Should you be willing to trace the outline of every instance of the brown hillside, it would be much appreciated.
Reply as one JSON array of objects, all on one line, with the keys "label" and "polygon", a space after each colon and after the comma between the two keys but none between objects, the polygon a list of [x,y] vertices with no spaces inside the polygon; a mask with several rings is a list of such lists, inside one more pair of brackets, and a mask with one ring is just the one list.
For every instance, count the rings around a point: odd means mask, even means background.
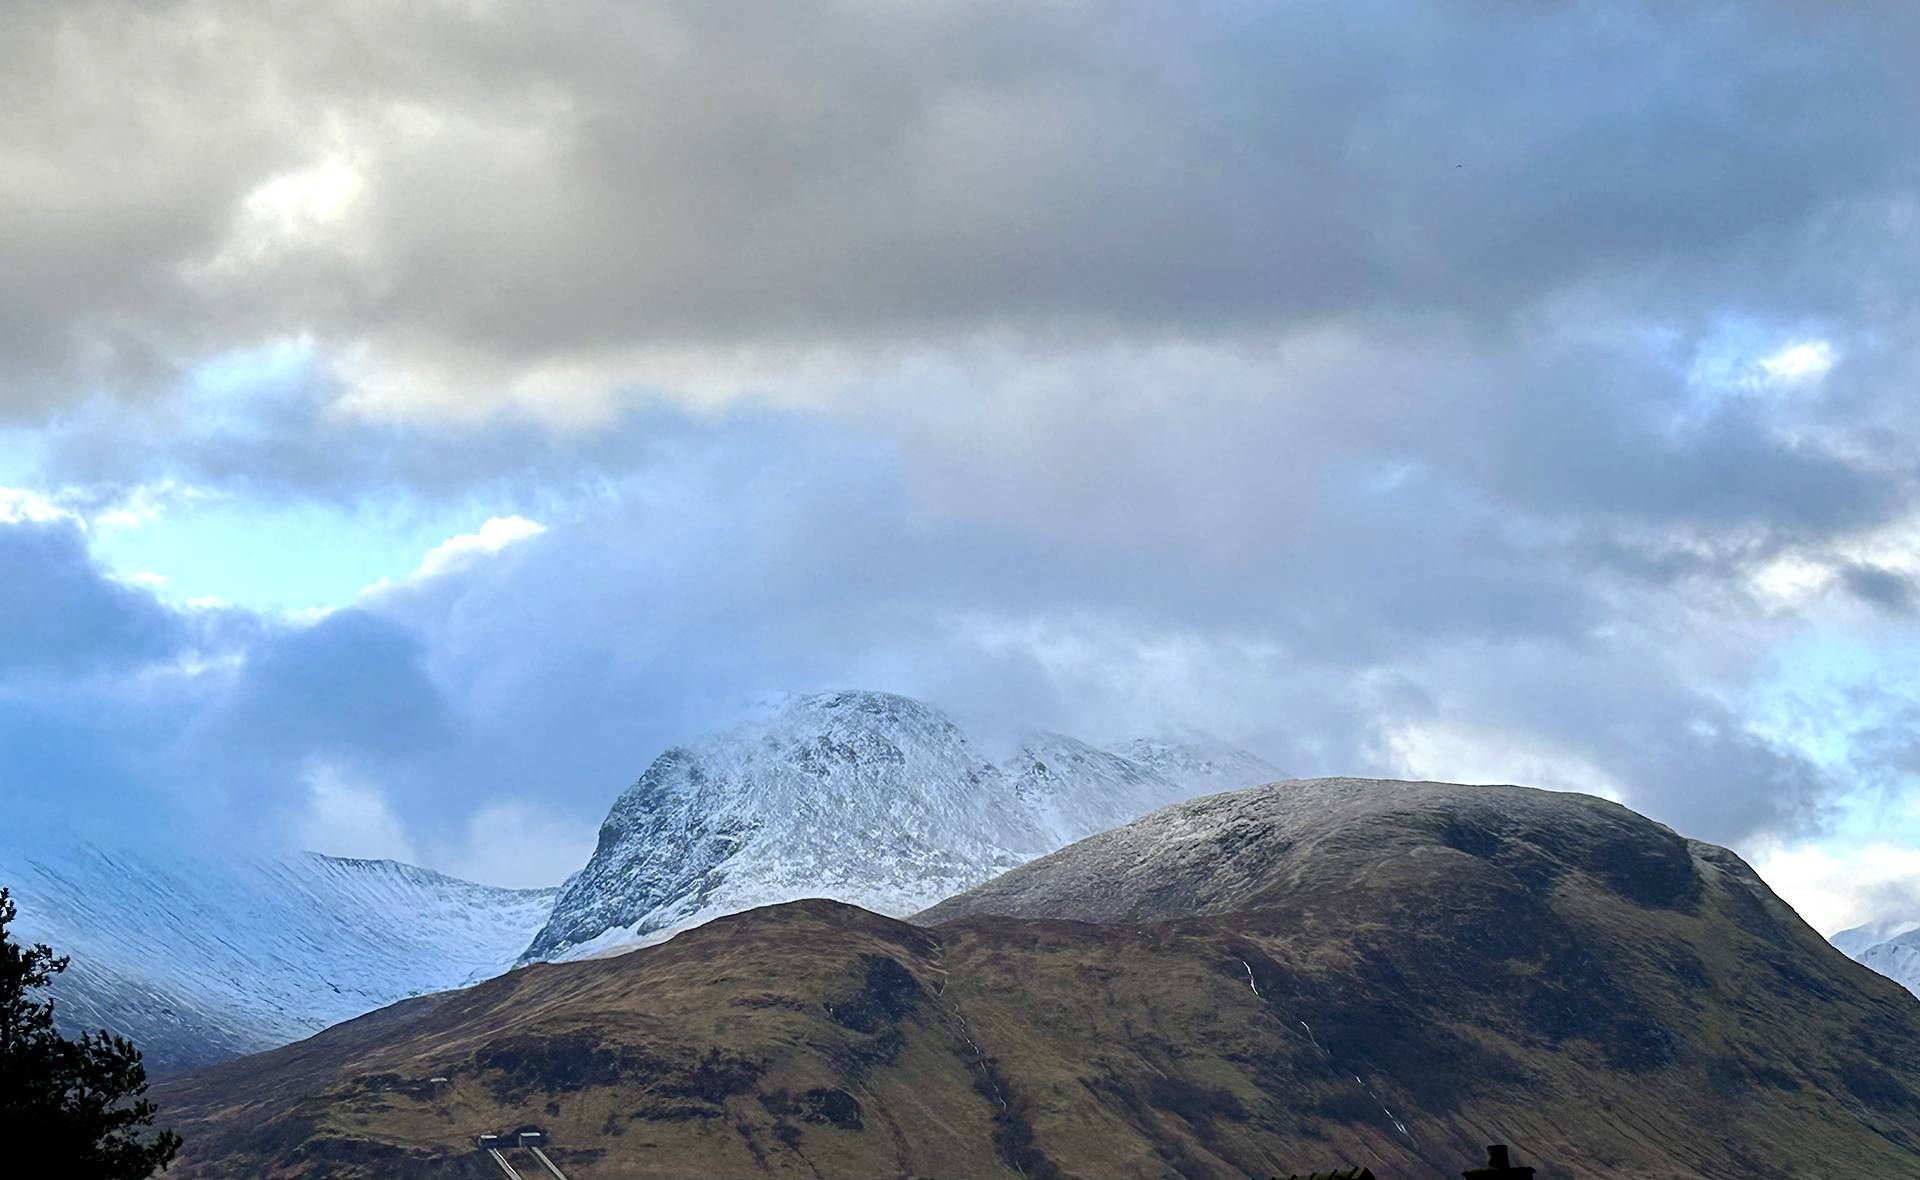
[{"label": "brown hillside", "polygon": [[1512,788],[1331,780],[1282,784],[1194,801],[1068,848],[931,910],[918,927],[831,902],[799,902],[722,919],[657,947],[609,960],[532,967],[466,991],[404,1003],[286,1048],[167,1082],[156,1097],[188,1140],[180,1176],[445,1177],[490,1175],[469,1137],[530,1123],[546,1127],[572,1180],[624,1177],[1248,1177],[1366,1164],[1383,1179],[1453,1177],[1505,1141],[1546,1180],[1753,1180],[1840,1175],[1920,1178],[1920,1002],[1826,946],[1737,859],[1600,800]]}]

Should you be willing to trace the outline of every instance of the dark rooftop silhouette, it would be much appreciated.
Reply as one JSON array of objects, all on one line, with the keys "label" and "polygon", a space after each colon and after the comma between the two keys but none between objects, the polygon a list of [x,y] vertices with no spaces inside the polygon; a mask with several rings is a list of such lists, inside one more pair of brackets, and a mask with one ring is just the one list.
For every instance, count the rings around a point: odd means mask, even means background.
[{"label": "dark rooftop silhouette", "polygon": [[1486,1167],[1466,1170],[1463,1174],[1464,1180],[1530,1180],[1535,1174],[1535,1168],[1512,1165],[1507,1145],[1491,1145],[1487,1147],[1488,1161]]},{"label": "dark rooftop silhouette", "polygon": [[[1516,1166],[1511,1161],[1508,1145],[1491,1145],[1487,1147],[1488,1161],[1486,1167],[1469,1169],[1462,1173],[1464,1180],[1533,1180],[1535,1169],[1529,1166]],[[1377,1180],[1374,1173],[1366,1167],[1354,1167],[1348,1169],[1289,1176],[1285,1180]]]}]

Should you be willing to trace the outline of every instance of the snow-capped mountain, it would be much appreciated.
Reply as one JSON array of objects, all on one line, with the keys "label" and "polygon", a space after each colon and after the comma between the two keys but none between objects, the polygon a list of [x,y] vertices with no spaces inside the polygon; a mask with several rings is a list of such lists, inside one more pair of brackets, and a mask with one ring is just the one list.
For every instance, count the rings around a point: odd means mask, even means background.
[{"label": "snow-capped mountain", "polygon": [[10,887],[19,911],[11,933],[23,942],[46,942],[72,962],[53,990],[58,1021],[68,1032],[105,1028],[135,1040],[154,1074],[177,1071],[286,1043],[410,995],[460,986],[504,971],[547,917],[557,890],[511,890],[481,886],[394,861],[341,859],[308,853],[272,860],[171,859],[77,843],[57,848],[16,849],[0,844],[0,883]]},{"label": "snow-capped mountain", "polygon": [[768,715],[662,754],[612,808],[588,866],[564,887],[550,918],[522,959],[574,958],[660,938],[726,913],[804,897],[830,897],[889,914],[906,915],[1071,841],[1196,794],[1271,780],[1279,773],[1245,751],[1142,742],[1145,761],[1049,732],[1033,736],[1002,766],[988,761],[944,713],[918,700],[872,691],[796,696]]},{"label": "snow-capped mountain", "polygon": [[827,896],[888,912],[930,903],[1047,850],[1049,840],[1000,770],[976,753],[952,722],[931,707],[906,698],[867,692],[798,697],[773,714],[662,754],[614,804],[588,864],[563,891],[550,921],[528,948],[527,958],[571,957],[693,925],[712,916],[805,896]]},{"label": "snow-capped mountain", "polygon": [[[1129,821],[1187,794],[1187,782],[1169,777],[1151,765],[1056,733],[1040,732],[1025,739],[1016,755],[999,768],[1012,782],[1016,795],[1047,838],[1047,851]],[[1263,779],[1258,774],[1239,785],[1250,785]]]},{"label": "snow-capped mountain", "polygon": [[1831,940],[1836,947],[1853,959],[1901,984],[1916,995],[1920,995],[1920,922],[1888,920],[1858,927],[1836,934]]},{"label": "snow-capped mountain", "polygon": [[1179,784],[1193,795],[1238,789],[1272,780],[1281,774],[1270,764],[1250,752],[1213,740],[1194,736],[1176,740],[1136,739],[1114,748],[1113,752],[1155,772],[1168,781]]}]

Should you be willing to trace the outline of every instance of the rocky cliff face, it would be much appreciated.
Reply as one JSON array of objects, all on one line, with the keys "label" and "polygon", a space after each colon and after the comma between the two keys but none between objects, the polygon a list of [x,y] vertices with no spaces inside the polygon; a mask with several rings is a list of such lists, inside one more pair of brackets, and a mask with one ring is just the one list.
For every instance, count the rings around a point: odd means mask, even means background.
[{"label": "rocky cliff face", "polygon": [[830,897],[889,914],[907,914],[1059,846],[1225,781],[1241,787],[1276,777],[1277,772],[1241,750],[1150,743],[1154,761],[1137,760],[1056,734],[1036,734],[1003,766],[988,761],[946,715],[922,701],[878,692],[843,692],[799,697],[763,717],[662,754],[610,810],[589,865],[568,884],[523,959],[575,958],[661,938],[719,915],[802,897]]},{"label": "rocky cliff face", "polygon": [[1510,788],[1330,780],[1281,784],[1185,803],[1039,860],[905,923],[839,904],[803,901],[736,914],[629,956],[532,967],[455,994],[407,1002],[287,1048],[168,1083],[157,1098],[188,1138],[182,1176],[411,1177],[482,1173],[467,1136],[530,1122],[545,1125],[573,1178],[689,1176],[1187,1177],[1231,1180],[1364,1163],[1381,1176],[1448,1180],[1483,1158],[1482,1143],[1506,1141],[1547,1180],[1782,1180],[1831,1176],[1920,1177],[1920,1003],[1826,945],[1736,857],[1596,799]]}]

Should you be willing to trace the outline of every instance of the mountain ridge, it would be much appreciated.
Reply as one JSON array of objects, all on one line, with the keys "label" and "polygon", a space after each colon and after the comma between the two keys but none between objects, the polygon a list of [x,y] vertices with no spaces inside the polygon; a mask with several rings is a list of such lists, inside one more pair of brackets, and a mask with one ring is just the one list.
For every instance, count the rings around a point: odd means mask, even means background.
[{"label": "mountain ridge", "polygon": [[1608,801],[1518,788],[1346,780],[1295,780],[1181,803],[1038,860],[906,923],[835,902],[802,901],[743,911],[618,958],[536,965],[452,995],[406,1002],[284,1049],[166,1083],[156,1095],[188,1135],[185,1180],[251,1174],[346,1179],[482,1174],[469,1135],[534,1120],[551,1132],[554,1156],[572,1177],[902,1176],[1234,1180],[1366,1162],[1381,1176],[1454,1180],[1489,1141],[1511,1142],[1545,1180],[1807,1180],[1830,1175],[1920,1178],[1920,1007],[1897,986],[1850,961],[1813,932],[1734,853],[1688,839]]},{"label": "mountain ridge", "polygon": [[296,1040],[409,995],[458,987],[505,970],[549,910],[556,890],[516,890],[480,885],[403,862],[299,853],[277,858],[168,857],[79,842],[28,851],[0,847],[0,879],[13,891],[19,912],[14,933],[23,940],[48,942],[72,961],[51,991],[60,1025],[70,1033],[106,1028],[136,1040],[155,1074],[166,1074]]}]

